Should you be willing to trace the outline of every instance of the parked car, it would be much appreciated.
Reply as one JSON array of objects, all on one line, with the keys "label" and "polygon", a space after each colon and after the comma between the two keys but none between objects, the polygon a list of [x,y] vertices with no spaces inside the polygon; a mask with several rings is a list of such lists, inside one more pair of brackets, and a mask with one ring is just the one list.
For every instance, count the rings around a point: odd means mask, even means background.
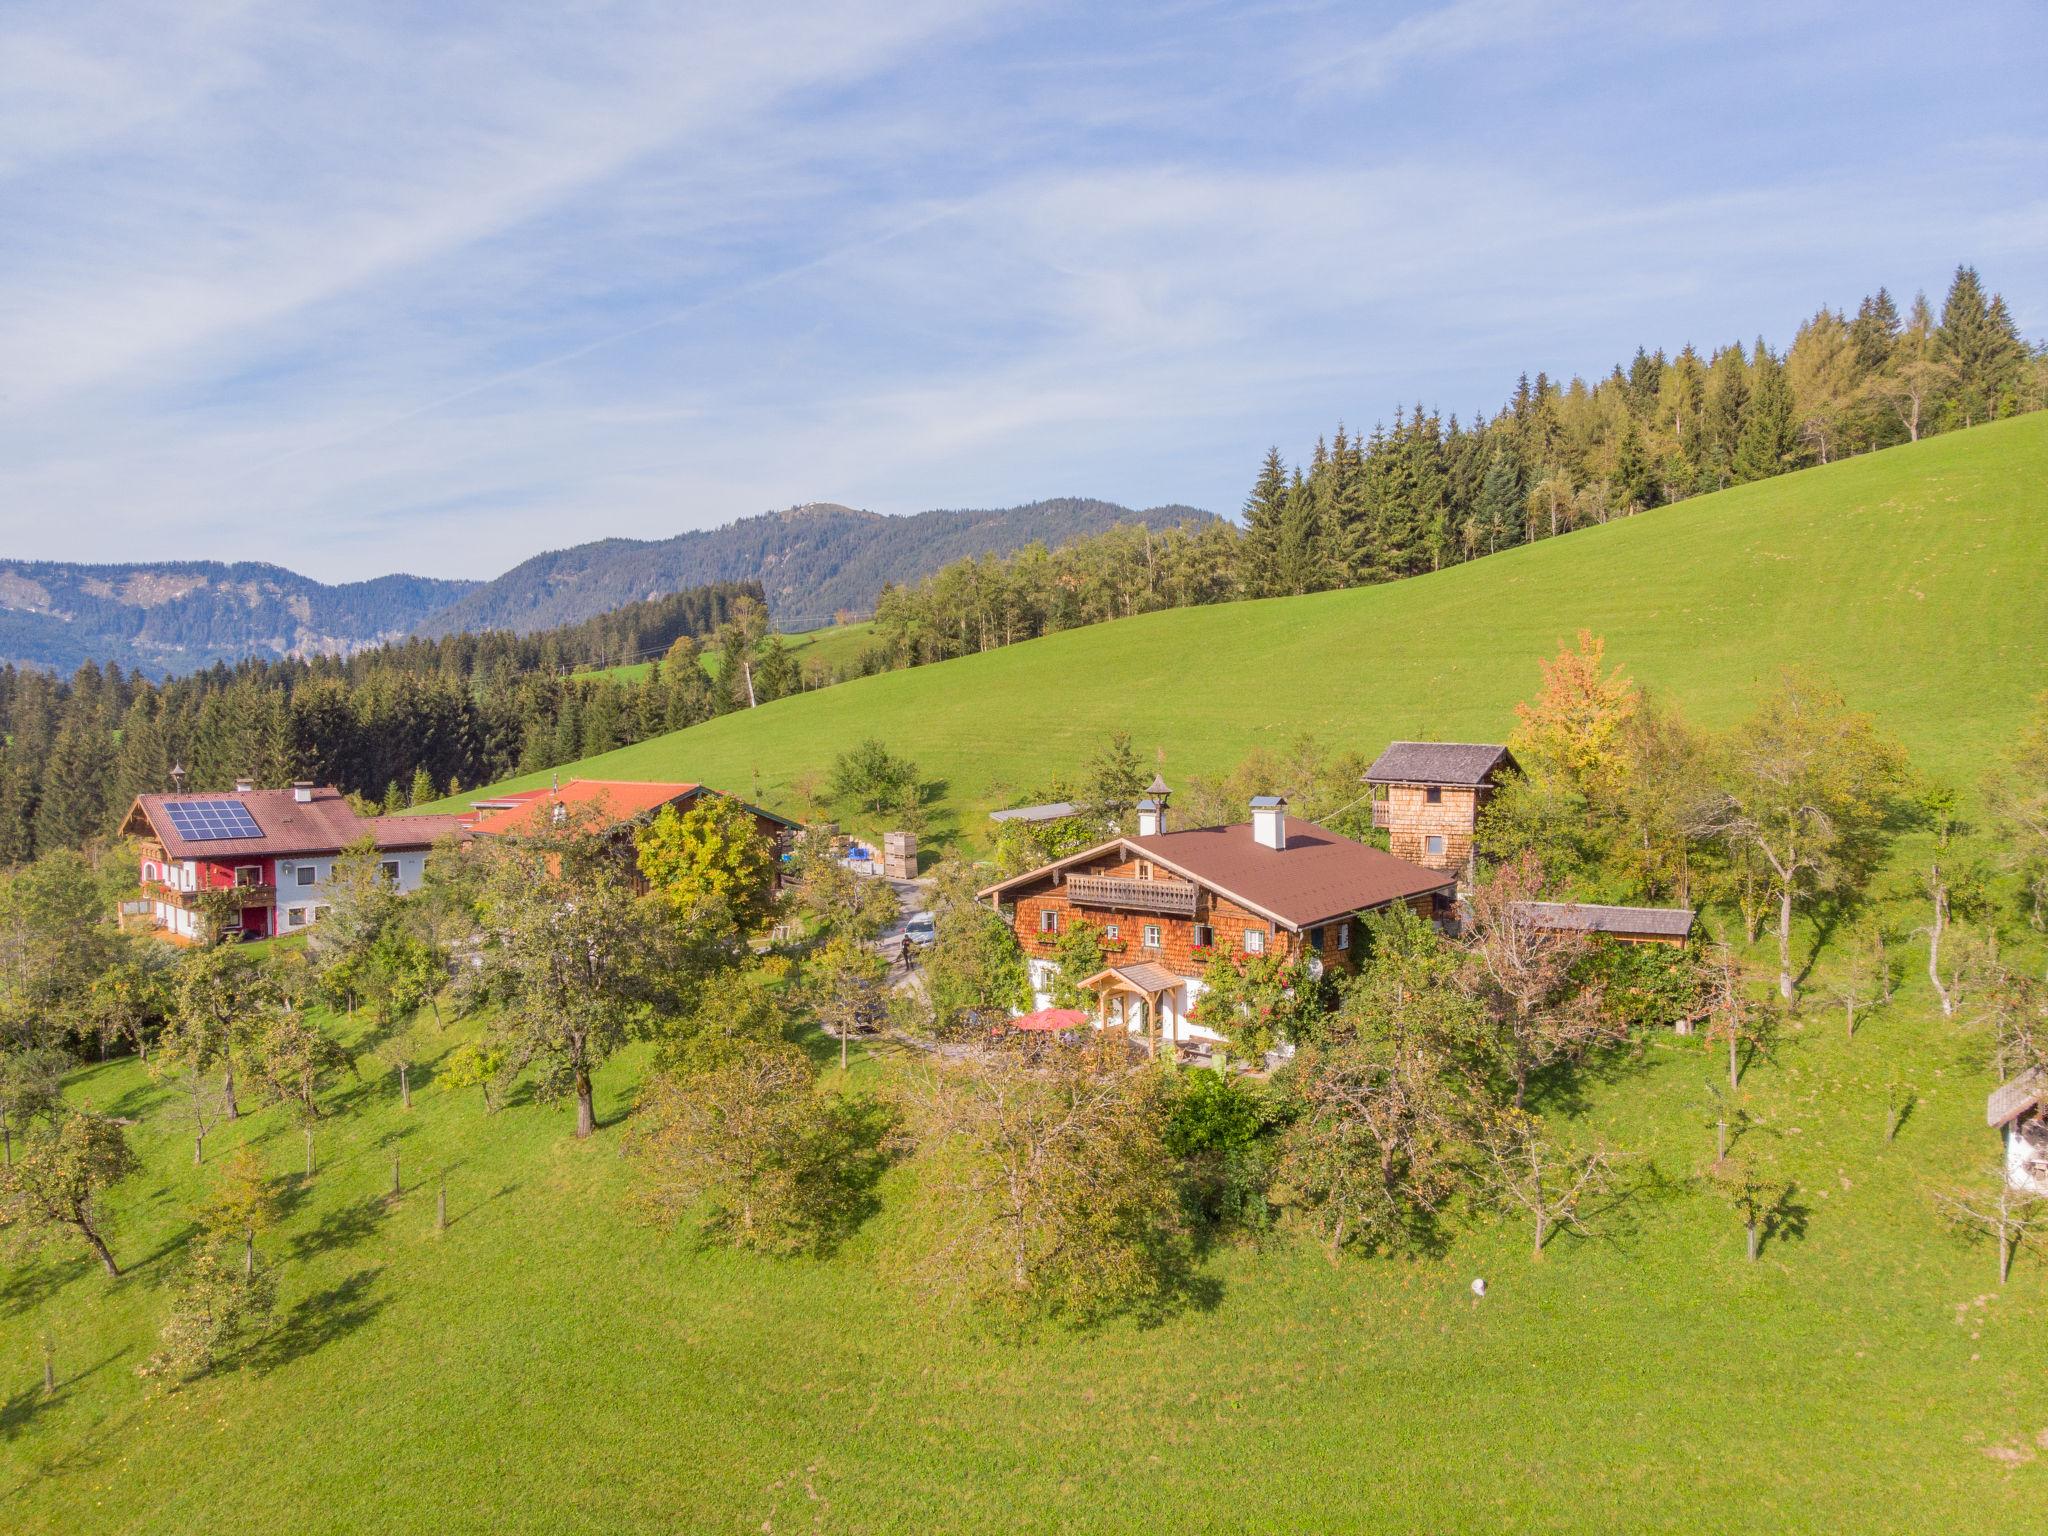
[{"label": "parked car", "polygon": [[907,939],[914,944],[921,946],[931,945],[935,940],[935,923],[930,913],[921,912],[912,915],[906,923],[904,932]]}]

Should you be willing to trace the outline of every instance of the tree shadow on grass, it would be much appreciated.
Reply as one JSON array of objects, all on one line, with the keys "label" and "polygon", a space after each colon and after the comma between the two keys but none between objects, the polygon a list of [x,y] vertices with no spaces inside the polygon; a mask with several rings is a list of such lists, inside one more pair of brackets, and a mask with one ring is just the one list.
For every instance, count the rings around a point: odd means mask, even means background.
[{"label": "tree shadow on grass", "polygon": [[333,1286],[307,1296],[293,1306],[278,1326],[248,1354],[249,1362],[257,1371],[266,1373],[302,1357],[366,1324],[384,1308],[385,1300],[372,1293],[383,1266],[370,1266],[355,1272]]},{"label": "tree shadow on grass", "polygon": [[516,1192],[521,1186],[516,1180],[502,1185],[495,1191],[466,1205],[458,1212],[451,1212],[448,1218],[448,1227],[452,1228],[489,1205]]},{"label": "tree shadow on grass", "polygon": [[186,1219],[155,1250],[140,1261],[124,1266],[123,1279],[142,1278],[154,1269],[156,1274],[148,1275],[149,1283],[160,1286],[169,1282],[168,1273],[157,1268],[162,1260],[185,1249],[200,1230],[199,1223]]},{"label": "tree shadow on grass", "polygon": [[302,1261],[334,1249],[351,1247],[375,1236],[391,1211],[386,1196],[377,1195],[339,1207],[327,1213],[309,1230],[292,1237],[289,1252],[294,1260]]},{"label": "tree shadow on grass", "polygon": [[1800,1201],[1798,1185],[1788,1183],[1762,1217],[1759,1255],[1763,1249],[1777,1243],[1804,1240],[1812,1208]]},{"label": "tree shadow on grass", "polygon": [[129,1347],[124,1346],[91,1365],[59,1380],[54,1393],[45,1396],[39,1382],[0,1401],[0,1442],[13,1441],[30,1428],[38,1414],[63,1398],[71,1387],[102,1370],[129,1353]]},{"label": "tree shadow on grass", "polygon": [[33,1309],[69,1285],[86,1271],[91,1261],[84,1255],[68,1256],[58,1259],[44,1258],[37,1262],[22,1262],[0,1285],[0,1315],[13,1316]]},{"label": "tree shadow on grass", "polygon": [[131,1086],[105,1107],[104,1113],[118,1119],[141,1119],[171,1099],[172,1087],[151,1079]]}]

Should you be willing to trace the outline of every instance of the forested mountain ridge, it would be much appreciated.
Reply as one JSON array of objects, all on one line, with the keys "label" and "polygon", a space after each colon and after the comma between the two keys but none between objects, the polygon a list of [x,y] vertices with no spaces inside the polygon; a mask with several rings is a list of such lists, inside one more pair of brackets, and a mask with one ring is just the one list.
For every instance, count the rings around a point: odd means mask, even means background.
[{"label": "forested mountain ridge", "polygon": [[179,562],[111,564],[34,561],[0,561],[0,659],[68,671],[88,661],[116,661],[154,676],[186,672],[250,656],[291,657],[339,655],[408,634],[424,617],[460,597],[476,583],[397,574],[332,586],[268,563]]},{"label": "forested mountain ridge", "polygon": [[467,594],[419,626],[422,634],[497,628],[525,631],[572,623],[638,598],[715,582],[759,580],[778,628],[796,630],[823,626],[843,612],[871,612],[883,587],[917,580],[956,559],[1015,551],[1035,542],[1054,546],[1122,524],[1162,529],[1191,520],[1208,521],[1212,515],[1183,505],[1136,510],[1089,498],[1053,498],[999,510],[938,509],[907,516],[887,516],[831,503],[812,503],[658,541],[610,539],[538,555]]}]

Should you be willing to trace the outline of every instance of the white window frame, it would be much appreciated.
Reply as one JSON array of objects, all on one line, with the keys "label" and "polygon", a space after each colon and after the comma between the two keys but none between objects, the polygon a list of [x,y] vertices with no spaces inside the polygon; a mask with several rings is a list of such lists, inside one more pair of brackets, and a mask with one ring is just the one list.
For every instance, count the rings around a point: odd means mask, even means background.
[{"label": "white window frame", "polygon": [[388,878],[394,886],[399,883],[401,876],[401,865],[399,860],[380,860],[379,867],[380,874]]},{"label": "white window frame", "polygon": [[1267,951],[1267,931],[1261,927],[1248,927],[1244,930],[1242,943],[1246,954],[1261,955]]},{"label": "white window frame", "polygon": [[1446,851],[1446,840],[1443,834],[1427,834],[1425,842],[1426,853],[1433,855],[1443,855]]},{"label": "white window frame", "polygon": [[1339,951],[1349,950],[1351,937],[1351,924],[1346,921],[1337,924],[1337,939],[1336,946]]},{"label": "white window frame", "polygon": [[1039,933],[1046,936],[1055,935],[1059,932],[1059,909],[1049,906],[1041,908],[1039,914],[1040,920]]},{"label": "white window frame", "polygon": [[296,885],[301,888],[309,887],[315,884],[317,879],[317,867],[311,863],[302,863],[296,867],[295,876]]},{"label": "white window frame", "polygon": [[1145,924],[1142,929],[1142,947],[1148,950],[1163,950],[1163,930],[1160,924]]},{"label": "white window frame", "polygon": [[1120,938],[1120,929],[1118,924],[1111,923],[1104,926],[1103,931],[1104,938],[1112,942]]},{"label": "white window frame", "polygon": [[291,928],[303,927],[307,925],[307,908],[302,905],[294,905],[286,908],[286,927]]}]

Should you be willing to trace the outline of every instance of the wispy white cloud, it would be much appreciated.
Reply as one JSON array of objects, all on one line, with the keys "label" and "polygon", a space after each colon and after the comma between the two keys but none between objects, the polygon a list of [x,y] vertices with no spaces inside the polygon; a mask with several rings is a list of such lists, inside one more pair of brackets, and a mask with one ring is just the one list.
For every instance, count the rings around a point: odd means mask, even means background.
[{"label": "wispy white cloud", "polygon": [[[1957,256],[1997,251],[1993,281],[2048,283],[2033,207],[2008,191],[2045,167],[2039,107],[1975,114],[1968,131],[2007,146],[1960,171],[1942,162],[1934,101],[1882,124],[1928,158],[1847,153],[1744,75],[1742,12],[1673,22],[1667,9],[1456,0],[1358,16],[1350,6],[1183,4],[1155,13],[828,1],[682,11],[650,3],[405,13],[298,6],[168,7],[155,33],[88,6],[15,7],[0,22],[0,79],[26,69],[27,98],[0,93],[0,556],[261,556],[334,577],[397,567],[486,575],[538,548],[616,533],[653,536],[820,496],[899,510],[1077,493],[1233,507],[1259,451],[1414,399],[1466,411],[1498,401],[1518,368],[1603,368],[1637,342],[1729,339],[1885,282],[1937,281]],[[1681,27],[1687,91],[1730,98],[1726,122],[1779,128],[1803,153],[1720,130],[1709,158],[1684,110],[1640,100],[1643,49],[1667,72]],[[1827,41],[1794,28],[1773,38],[1788,60]]]}]

